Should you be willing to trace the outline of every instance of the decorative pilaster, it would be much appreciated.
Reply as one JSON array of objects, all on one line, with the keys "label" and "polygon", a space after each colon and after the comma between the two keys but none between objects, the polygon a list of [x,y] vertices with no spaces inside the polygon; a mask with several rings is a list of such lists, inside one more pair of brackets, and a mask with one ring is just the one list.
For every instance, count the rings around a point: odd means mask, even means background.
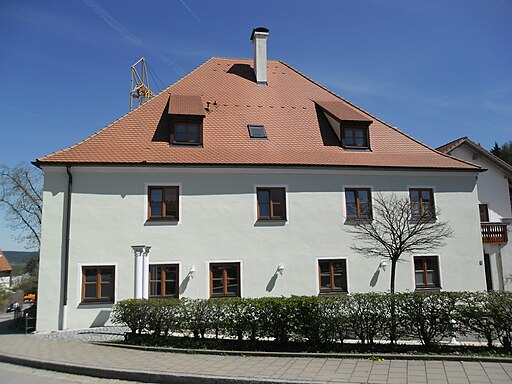
[{"label": "decorative pilaster", "polygon": [[149,296],[149,259],[148,255],[151,248],[150,246],[140,245],[132,246],[135,257],[135,284],[134,297],[137,299],[145,298],[146,300]]}]

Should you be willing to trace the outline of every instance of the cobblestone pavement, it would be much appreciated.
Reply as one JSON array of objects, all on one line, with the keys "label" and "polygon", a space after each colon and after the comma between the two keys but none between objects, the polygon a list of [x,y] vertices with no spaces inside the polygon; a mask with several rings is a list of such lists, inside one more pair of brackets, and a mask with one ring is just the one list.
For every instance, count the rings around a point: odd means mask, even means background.
[{"label": "cobblestone pavement", "polygon": [[38,338],[68,341],[79,341],[83,342],[100,341],[110,341],[123,340],[125,332],[129,331],[129,327],[113,326],[107,326],[103,327],[91,328],[84,329],[60,331],[46,333],[34,334],[33,336]]},{"label": "cobblestone pavement", "polygon": [[[92,330],[79,330],[70,332],[61,332],[43,335],[0,335],[0,355],[29,358],[74,365],[112,369],[120,371],[155,372],[175,374],[231,378],[262,379],[289,382],[375,383],[398,384],[404,383],[417,384],[481,384],[492,383],[499,384],[512,383],[512,364],[483,362],[421,361],[402,361],[398,360],[374,361],[364,359],[275,357],[247,356],[195,355],[132,350],[95,345],[78,341],[69,341],[73,332],[80,338],[92,338],[91,334]],[[98,337],[105,339],[125,331],[120,329],[114,332],[112,327],[107,327],[108,332],[99,333]]]}]

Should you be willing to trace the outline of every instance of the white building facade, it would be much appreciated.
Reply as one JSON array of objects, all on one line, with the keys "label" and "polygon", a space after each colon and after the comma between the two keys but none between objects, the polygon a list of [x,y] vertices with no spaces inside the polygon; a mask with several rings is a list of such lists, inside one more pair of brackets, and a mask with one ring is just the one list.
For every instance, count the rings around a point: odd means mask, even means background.
[{"label": "white building facade", "polygon": [[256,28],[252,35],[256,57],[252,60],[212,58],[143,105],[78,144],[38,159],[36,163],[44,172],[45,178],[37,324],[38,331],[106,325],[115,302],[130,298],[176,297],[205,298],[341,294],[388,290],[390,271],[380,259],[354,254],[354,236],[348,232],[355,219],[371,219],[371,206],[376,194],[403,196],[421,210],[440,211],[436,219],[448,222],[454,233],[442,248],[415,255],[405,255],[397,268],[396,290],[486,290],[476,186],[480,167],[435,151],[323,87],[282,61],[266,61],[268,29]]},{"label": "white building facade", "polygon": [[512,167],[496,157],[477,144],[466,138],[461,138],[440,148],[444,151],[457,158],[478,164],[485,172],[480,173],[477,180],[478,200],[478,205],[480,217],[486,277],[486,286],[488,290],[512,290],[512,213],[511,204]]},{"label": "white building facade", "polygon": [[[106,324],[113,304],[83,302],[84,278],[83,268],[89,266],[107,266],[113,269],[113,301],[137,297],[136,286],[149,287],[150,274],[137,273],[137,258],[145,257],[147,265],[167,265],[176,267],[178,297],[207,298],[211,296],[211,265],[221,263],[239,265],[239,273],[236,282],[241,297],[316,295],[320,293],[319,261],[343,261],[347,292],[385,291],[389,289],[390,270],[380,267],[380,259],[355,254],[350,248],[355,242],[347,230],[345,188],[368,187],[372,194],[378,193],[408,196],[410,187],[433,188],[436,206],[441,212],[439,219],[449,222],[455,233],[443,248],[421,255],[408,255],[399,263],[397,273],[397,291],[416,290],[414,256],[428,256],[438,259],[439,288],[445,290],[485,290],[478,211],[466,208],[476,205],[475,173],[453,172],[416,172],[368,171],[363,174],[356,170],[282,169],[233,169],[113,168],[77,167],[71,169],[74,181],[72,186],[67,306],[65,314],[61,301],[63,258],[43,256],[51,254],[60,255],[64,245],[62,226],[66,216],[65,208],[67,180],[65,168],[45,168],[44,218],[39,299],[38,330],[80,328]],[[148,188],[152,185],[179,187],[179,217],[177,221],[152,223],[148,218]],[[258,222],[256,188],[261,187],[285,187],[286,222]],[[131,247],[140,245],[150,246],[147,256],[137,255]],[[282,274],[276,273],[279,265],[284,267]]]}]

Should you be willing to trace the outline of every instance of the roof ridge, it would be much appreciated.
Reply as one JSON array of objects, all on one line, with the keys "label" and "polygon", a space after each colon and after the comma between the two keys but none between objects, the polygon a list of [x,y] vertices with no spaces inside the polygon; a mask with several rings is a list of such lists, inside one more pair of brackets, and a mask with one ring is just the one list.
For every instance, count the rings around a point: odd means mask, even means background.
[{"label": "roof ridge", "polygon": [[464,136],[457,139],[451,141],[447,143],[437,147],[436,150],[443,152],[451,150],[455,148],[463,142],[463,141],[468,139],[468,137],[466,136]]},{"label": "roof ridge", "polygon": [[448,155],[438,151],[436,149],[432,148],[411,136],[403,132],[399,128],[395,127],[362,108],[356,105],[322,85],[317,82],[293,67],[282,60],[277,60],[281,63],[298,74],[326,91],[331,94],[340,99],[344,102],[364,113],[370,116],[376,120],[394,130],[424,147],[433,152],[441,155],[447,158],[453,159],[457,161],[471,165],[476,167],[476,165],[454,157]]},{"label": "roof ridge", "polygon": [[478,151],[479,150],[492,161],[499,163],[497,164],[499,165],[512,174],[512,165],[511,165],[502,159],[492,153],[466,136],[460,139],[464,139],[460,144],[450,149],[451,150],[452,150],[466,142],[471,145],[475,147]]},{"label": "roof ridge", "polygon": [[200,68],[210,61],[214,59],[212,56],[187,74],[180,78],[157,94],[153,98],[149,100],[144,104],[128,112],[123,115],[102,128],[98,131],[89,136],[82,140],[68,147],[51,153],[45,156],[36,159],[36,163],[42,161],[47,158],[54,155],[66,152],[88,141],[99,134],[130,115],[141,108],[146,106],[165,92],[169,93],[168,90],[195,72]]}]

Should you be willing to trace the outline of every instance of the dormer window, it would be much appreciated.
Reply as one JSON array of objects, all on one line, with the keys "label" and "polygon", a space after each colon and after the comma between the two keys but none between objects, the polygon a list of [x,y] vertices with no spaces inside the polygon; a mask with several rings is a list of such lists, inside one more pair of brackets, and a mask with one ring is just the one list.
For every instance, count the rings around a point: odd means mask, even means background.
[{"label": "dormer window", "polygon": [[248,127],[250,138],[261,139],[266,139],[267,137],[265,130],[263,125],[248,125]]},{"label": "dormer window", "polygon": [[368,125],[359,123],[349,123],[341,122],[342,142],[342,146],[345,148],[351,148],[362,149],[369,148],[369,142]]},{"label": "dormer window", "polygon": [[170,116],[171,126],[170,139],[170,143],[176,145],[202,145],[202,133],[203,121],[205,117],[205,110],[203,106],[201,96],[193,95],[171,95],[170,98],[168,112]]},{"label": "dormer window", "polygon": [[315,101],[316,105],[320,107],[324,112],[326,117],[334,131],[340,140],[342,148],[353,149],[370,149],[370,145],[369,128],[373,121],[363,112],[343,101]]},{"label": "dormer window", "polygon": [[173,129],[172,140],[173,144],[193,144],[197,145],[201,144],[201,123],[183,123],[177,122],[173,124]]}]

